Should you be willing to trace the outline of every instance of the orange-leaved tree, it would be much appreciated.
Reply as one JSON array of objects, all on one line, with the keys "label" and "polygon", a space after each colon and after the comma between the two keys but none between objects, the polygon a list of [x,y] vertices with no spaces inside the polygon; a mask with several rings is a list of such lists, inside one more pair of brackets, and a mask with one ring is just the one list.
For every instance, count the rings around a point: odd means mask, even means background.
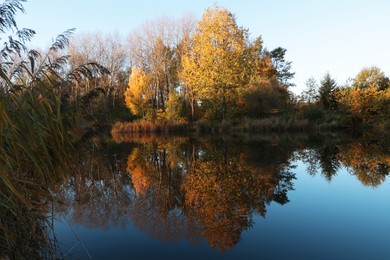
[{"label": "orange-leaved tree", "polygon": [[152,116],[153,112],[153,90],[151,87],[151,80],[149,76],[140,68],[133,68],[129,80],[128,86],[124,94],[125,100],[126,105],[135,116],[143,117]]},{"label": "orange-leaved tree", "polygon": [[197,28],[192,40],[192,47],[191,51],[182,57],[182,62],[183,70],[181,74],[181,78],[185,84],[191,86],[193,96],[198,96],[201,100],[203,105],[211,103],[210,109],[217,108],[219,114],[214,116],[226,118],[228,110],[228,105],[236,100],[239,89],[242,85],[245,65],[245,57],[244,53],[248,36],[246,30],[238,26],[234,15],[224,8],[215,6],[206,10],[197,26]]}]

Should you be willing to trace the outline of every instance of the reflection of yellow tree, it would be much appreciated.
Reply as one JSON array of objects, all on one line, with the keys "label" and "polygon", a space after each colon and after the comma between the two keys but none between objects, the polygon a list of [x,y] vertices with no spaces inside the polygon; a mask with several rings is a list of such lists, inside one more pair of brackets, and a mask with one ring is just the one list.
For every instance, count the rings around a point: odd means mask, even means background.
[{"label": "reflection of yellow tree", "polygon": [[149,189],[152,183],[151,176],[148,175],[145,170],[145,167],[137,162],[137,160],[140,156],[140,153],[139,148],[134,148],[133,152],[128,156],[127,165],[127,172],[131,174],[131,175],[133,186],[137,194],[141,194],[145,192],[145,191]]},{"label": "reflection of yellow tree", "polygon": [[[226,178],[226,180],[221,180],[214,174],[204,169],[203,173],[194,173],[188,176],[184,185],[184,189],[186,192],[186,205],[189,209],[188,214],[192,217],[193,221],[198,221],[204,228],[203,235],[208,238],[209,242],[212,247],[221,249],[228,248],[232,248],[239,240],[241,232],[250,224],[247,215],[250,209],[245,205],[240,205],[241,200],[239,192],[233,195],[231,191],[238,189],[232,178]],[[236,207],[230,208],[234,205]]]},{"label": "reflection of yellow tree", "polygon": [[124,226],[129,219],[140,228],[154,237],[167,240],[185,239],[196,243],[202,236],[208,239],[209,243],[213,248],[222,249],[232,248],[240,239],[242,232],[251,226],[254,212],[265,217],[267,205],[273,201],[283,204],[287,202],[287,193],[292,187],[291,181],[292,175],[283,164],[289,157],[290,152],[283,152],[275,146],[265,147],[255,153],[225,141],[197,141],[186,138],[163,138],[157,139],[141,139],[138,143],[133,139],[131,152],[127,157],[127,165],[118,163],[120,170],[113,169],[115,164],[90,155],[77,173],[61,187],[62,193],[56,192],[63,201],[68,204],[67,208],[57,208],[74,223],[81,223],[91,226],[100,226],[107,227],[111,225]]},{"label": "reflection of yellow tree", "polygon": [[182,206],[182,194],[180,188],[183,174],[186,170],[186,151],[187,147],[185,142],[186,138],[169,138],[151,139],[146,142],[143,138],[140,141],[128,156],[127,169],[131,177],[136,194],[132,211],[132,218],[135,224],[155,237],[173,240],[183,238],[196,241],[199,240],[199,230],[194,223],[189,222],[186,215],[182,214],[181,210]]},{"label": "reflection of yellow tree", "polygon": [[[232,248],[239,240],[242,232],[252,225],[252,214],[256,212],[265,217],[266,205],[273,201],[283,204],[287,202],[287,191],[293,188],[290,180],[294,177],[282,163],[287,161],[289,153],[283,153],[276,149],[260,154],[254,155],[248,151],[241,150],[234,145],[230,146],[230,142],[222,141],[213,142],[207,141],[198,143],[194,140],[190,141],[182,138],[165,140],[163,138],[146,141],[142,138],[128,157],[127,169],[131,176],[136,194],[132,216],[134,222],[141,228],[156,236],[171,239],[185,236],[188,240],[197,237],[201,234],[208,239],[209,243],[213,248],[222,249]],[[278,158],[274,165],[269,163],[269,158]]]},{"label": "reflection of yellow tree", "polygon": [[386,177],[389,173],[390,165],[390,157],[384,153],[380,147],[375,145],[369,145],[369,146],[362,142],[351,142],[341,149],[340,156],[342,162],[345,166],[350,168],[352,173],[357,176],[357,177],[364,185],[369,186],[376,187],[385,181]]},{"label": "reflection of yellow tree", "polygon": [[[196,160],[196,166],[192,172],[186,176],[183,186],[185,193],[185,204],[186,210],[192,220],[199,222],[203,229],[203,235],[208,238],[209,243],[213,248],[222,249],[232,248],[239,240],[242,232],[251,226],[252,221],[251,217],[253,212],[256,211],[263,216],[265,216],[266,210],[266,205],[275,199],[279,199],[282,203],[286,201],[286,197],[285,193],[292,188],[290,181],[293,176],[286,171],[280,171],[280,176],[278,167],[271,166],[260,168],[256,166],[251,166],[246,162],[244,153],[236,153],[229,155],[224,151],[219,150],[220,152],[206,154]],[[282,184],[284,177],[286,182]]]}]

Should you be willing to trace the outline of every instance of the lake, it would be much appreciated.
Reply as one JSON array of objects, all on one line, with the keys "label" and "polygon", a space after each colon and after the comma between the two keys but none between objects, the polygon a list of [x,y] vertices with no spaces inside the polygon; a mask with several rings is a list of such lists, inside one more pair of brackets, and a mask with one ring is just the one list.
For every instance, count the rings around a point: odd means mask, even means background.
[{"label": "lake", "polygon": [[85,153],[80,153],[80,165],[70,178],[52,189],[56,199],[53,205],[53,237],[59,248],[58,256],[67,258],[98,259],[152,259],[156,258],[197,259],[390,259],[390,183],[389,179],[390,157],[389,141],[374,135],[354,137],[331,134],[321,135],[275,135],[257,136],[153,136],[143,137],[125,136],[101,143],[100,150],[92,149]]}]

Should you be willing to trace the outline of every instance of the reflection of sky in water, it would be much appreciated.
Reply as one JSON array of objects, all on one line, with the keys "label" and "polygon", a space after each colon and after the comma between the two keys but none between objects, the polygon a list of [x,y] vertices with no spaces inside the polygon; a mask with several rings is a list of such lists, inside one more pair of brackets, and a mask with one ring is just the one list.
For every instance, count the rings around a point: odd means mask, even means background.
[{"label": "reflection of sky in water", "polygon": [[336,177],[329,184],[321,175],[311,176],[305,173],[305,166],[299,162],[296,171],[298,179],[294,181],[295,191],[289,191],[290,202],[282,206],[273,202],[267,209],[266,218],[256,217],[254,228],[242,234],[242,242],[237,245],[237,250],[246,248],[250,253],[252,248],[256,248],[258,254],[283,259],[389,259],[390,253],[387,246],[390,239],[390,200],[389,179],[378,188],[364,187],[355,177],[350,175],[345,169],[341,169]]},{"label": "reflection of sky in water", "polygon": [[[254,223],[252,227],[242,233],[240,242],[232,248],[221,253],[210,248],[206,238],[194,243],[181,239],[168,242],[153,237],[137,227],[130,221],[122,228],[90,228],[77,224],[72,224],[73,231],[65,220],[56,221],[56,233],[64,253],[77,244],[71,253],[82,258],[88,257],[82,245],[78,241],[74,233],[76,232],[94,259],[106,259],[113,258],[118,259],[167,258],[183,258],[187,259],[212,258],[234,259],[238,258],[255,259],[265,258],[290,259],[390,259],[390,252],[387,245],[390,240],[390,184],[389,179],[376,188],[364,186],[356,177],[348,172],[345,167],[340,167],[337,173],[329,183],[321,174],[309,175],[306,171],[307,166],[300,161],[292,163],[298,167],[292,170],[296,175],[294,182],[294,190],[288,192],[289,202],[282,206],[274,202],[267,206],[267,211],[265,219],[258,215],[253,216]],[[173,214],[180,215],[180,209],[174,209]]]},{"label": "reflection of sky in water", "polygon": [[76,232],[78,236],[82,240],[90,255],[95,259],[145,259],[171,257],[182,257],[190,252],[192,253],[185,259],[197,259],[200,257],[218,257],[219,253],[211,249],[208,245],[206,240],[201,241],[198,245],[194,245],[187,241],[183,240],[172,242],[168,242],[159,240],[150,236],[129,222],[124,229],[119,229],[113,228],[109,229],[99,228],[89,228],[79,225],[75,225],[71,227],[65,221],[61,220],[55,223],[58,237],[62,237],[60,242],[64,255],[70,248],[74,247],[69,256],[84,259],[88,258],[88,254],[77,238],[74,232]]}]

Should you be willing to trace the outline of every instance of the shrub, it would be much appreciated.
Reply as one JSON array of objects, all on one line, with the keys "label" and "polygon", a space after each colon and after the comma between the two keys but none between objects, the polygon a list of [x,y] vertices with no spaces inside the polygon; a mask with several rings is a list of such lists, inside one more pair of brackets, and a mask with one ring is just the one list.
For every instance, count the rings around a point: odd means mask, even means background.
[{"label": "shrub", "polygon": [[303,114],[303,118],[308,120],[311,121],[316,121],[321,119],[324,115],[324,110],[321,106],[315,105],[310,105],[305,107],[304,107],[302,112]]}]

